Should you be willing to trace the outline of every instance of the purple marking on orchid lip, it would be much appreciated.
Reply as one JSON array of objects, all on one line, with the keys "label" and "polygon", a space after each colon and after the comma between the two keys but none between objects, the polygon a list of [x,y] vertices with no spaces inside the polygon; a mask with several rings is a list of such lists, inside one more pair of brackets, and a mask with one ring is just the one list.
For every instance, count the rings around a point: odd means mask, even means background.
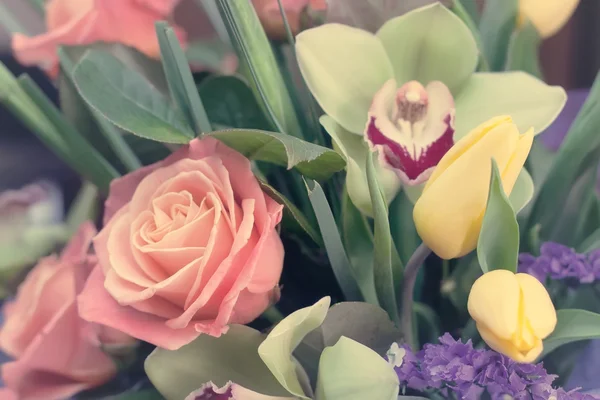
[{"label": "purple marking on orchid lip", "polygon": [[387,164],[393,169],[401,171],[405,174],[409,181],[404,183],[418,184],[428,179],[434,168],[445,154],[454,144],[453,136],[455,131],[451,126],[451,115],[447,115],[444,121],[447,125],[447,128],[442,136],[423,151],[417,159],[413,159],[407,149],[396,142],[388,138],[379,131],[375,124],[375,118],[371,117],[369,125],[367,129],[367,137],[373,146],[381,145],[383,148],[383,155]]},{"label": "purple marking on orchid lip", "polygon": [[190,394],[185,400],[230,400],[233,396],[232,392],[232,388],[233,384],[230,382],[221,388],[215,385],[211,382],[205,384],[199,389]]},{"label": "purple marking on orchid lip", "polygon": [[396,89],[395,81],[390,80],[375,94],[369,113],[369,118],[363,135],[372,150],[378,150],[380,162],[385,166],[393,170],[406,185],[419,185],[427,180],[440,160],[454,144],[454,100],[449,90],[443,83],[436,81],[430,82],[425,88],[417,81],[408,82]]}]

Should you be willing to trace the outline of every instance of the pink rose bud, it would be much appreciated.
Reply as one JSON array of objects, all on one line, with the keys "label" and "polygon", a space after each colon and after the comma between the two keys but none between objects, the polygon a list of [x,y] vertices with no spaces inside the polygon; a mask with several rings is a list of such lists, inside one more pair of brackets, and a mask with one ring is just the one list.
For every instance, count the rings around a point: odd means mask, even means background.
[{"label": "pink rose bud", "polygon": [[[5,387],[0,393],[0,398],[27,400],[31,399],[58,400],[68,398],[81,391],[103,384],[112,378],[116,372],[115,363],[102,350],[100,340],[96,332],[106,330],[81,319],[78,312],[77,295],[90,272],[92,259],[88,256],[88,250],[96,230],[92,223],[86,221],[59,257],[52,256],[42,259],[30,273],[19,289],[15,300],[6,304],[4,308],[4,324],[0,332],[0,348],[15,360],[2,365],[1,372]],[[121,340],[121,344],[132,343],[132,338],[113,331],[110,338]]]},{"label": "pink rose bud", "polygon": [[[121,43],[134,48],[152,58],[158,58],[160,53],[158,41],[155,32],[155,22],[168,19],[179,0],[49,0],[46,7],[46,23],[48,32],[39,36],[29,37],[19,34],[13,35],[12,46],[16,58],[24,65],[35,65],[45,70],[52,76],[58,75],[58,63],[57,48],[62,45],[70,46],[91,44],[97,42]],[[181,30],[176,31],[183,40],[185,36]]]},{"label": "pink rose bud", "polygon": [[176,349],[190,342],[203,333],[218,336],[226,332],[230,323],[245,324],[259,316],[277,296],[279,278],[282,270],[284,250],[276,228],[282,217],[282,207],[263,192],[246,158],[212,138],[194,140],[163,161],[143,168],[113,181],[106,204],[104,227],[94,240],[94,247],[99,261],[80,297],[80,312],[84,318],[109,326],[166,349]]}]

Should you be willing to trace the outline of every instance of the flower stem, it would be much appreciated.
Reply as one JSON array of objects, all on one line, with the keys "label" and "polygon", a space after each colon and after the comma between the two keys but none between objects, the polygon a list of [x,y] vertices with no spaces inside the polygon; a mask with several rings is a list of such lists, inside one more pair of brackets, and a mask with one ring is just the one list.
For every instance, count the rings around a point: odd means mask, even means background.
[{"label": "flower stem", "polygon": [[414,288],[419,269],[426,259],[431,254],[431,250],[423,242],[415,251],[409,260],[405,268],[403,286],[402,299],[401,327],[404,337],[404,341],[413,347],[415,351],[417,351],[413,336],[413,306]]},{"label": "flower stem", "polygon": [[267,320],[274,325],[278,324],[281,321],[286,317],[274,306],[272,306],[265,310],[261,316]]}]

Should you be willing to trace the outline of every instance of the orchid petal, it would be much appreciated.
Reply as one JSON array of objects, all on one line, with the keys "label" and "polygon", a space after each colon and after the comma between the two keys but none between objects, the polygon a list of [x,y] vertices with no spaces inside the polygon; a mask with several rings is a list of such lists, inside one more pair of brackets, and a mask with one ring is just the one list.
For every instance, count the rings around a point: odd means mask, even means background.
[{"label": "orchid petal", "polygon": [[300,68],[310,90],[325,112],[339,124],[352,133],[362,134],[367,121],[367,115],[373,96],[381,86],[393,76],[393,70],[382,43],[371,33],[358,29],[338,24],[327,24],[320,27],[307,30],[298,35],[296,41],[296,49]]},{"label": "orchid petal", "polygon": [[432,81],[438,80],[445,84],[454,94],[464,84],[475,70],[478,60],[478,52],[476,42],[468,28],[456,15],[440,4],[436,3],[432,5],[423,7],[396,18],[389,20],[377,33],[387,51],[393,67],[396,80],[401,85],[414,79],[424,85]]},{"label": "orchid petal", "polygon": [[[334,147],[339,152],[343,154],[347,160],[347,167],[346,184],[349,196],[355,206],[362,212],[372,217],[373,213],[371,199],[369,193],[366,172],[366,162],[369,148],[366,142],[360,137],[352,134],[334,121],[331,117],[325,115],[320,118],[321,123],[333,139]],[[385,199],[388,204],[394,199],[400,188],[400,181],[392,170],[387,169],[376,163],[376,170],[380,185],[384,192]]]},{"label": "orchid petal", "polygon": [[521,132],[533,127],[535,134],[539,134],[551,124],[561,111],[566,101],[566,92],[560,86],[550,86],[530,75],[522,72],[508,72],[504,73],[480,73],[474,74],[455,99],[456,104],[455,137],[456,142],[477,126],[495,116],[500,115],[510,115]]}]

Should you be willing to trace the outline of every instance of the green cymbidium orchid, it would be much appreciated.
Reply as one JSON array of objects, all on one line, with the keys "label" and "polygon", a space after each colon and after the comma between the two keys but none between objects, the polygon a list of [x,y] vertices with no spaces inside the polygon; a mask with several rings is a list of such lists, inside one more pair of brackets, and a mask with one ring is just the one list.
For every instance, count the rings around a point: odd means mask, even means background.
[{"label": "green cymbidium orchid", "polygon": [[566,93],[562,88],[549,86],[528,74],[517,72],[495,73],[476,73],[478,50],[475,40],[466,25],[448,9],[436,2],[387,21],[375,34],[345,25],[329,24],[308,30],[297,36],[296,48],[301,71],[312,93],[326,114],[320,121],[334,140],[336,148],[348,158],[347,185],[351,199],[364,213],[371,214],[369,193],[361,188],[367,187],[364,160],[369,149],[378,151],[382,168],[379,177],[388,202],[392,200],[402,183],[410,197],[416,198],[438,162],[456,141],[483,122],[497,115],[510,115],[521,131],[534,127],[536,133],[543,131],[556,117],[566,101]]}]

